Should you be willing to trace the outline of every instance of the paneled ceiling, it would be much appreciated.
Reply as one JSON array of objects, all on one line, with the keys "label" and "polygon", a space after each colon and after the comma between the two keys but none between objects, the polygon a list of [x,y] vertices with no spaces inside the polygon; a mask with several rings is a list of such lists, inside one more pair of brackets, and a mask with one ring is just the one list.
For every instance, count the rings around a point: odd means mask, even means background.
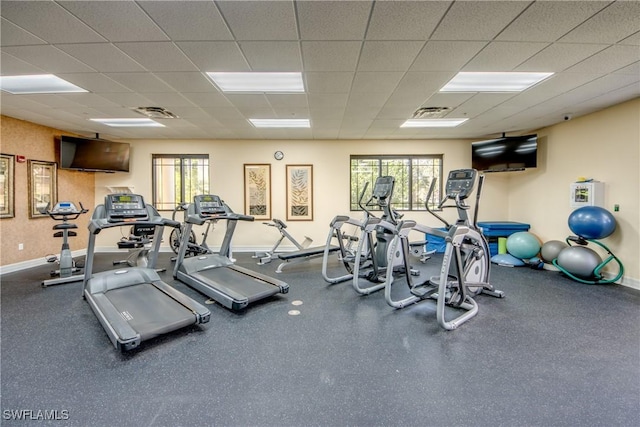
[{"label": "paneled ceiling", "polygon": [[[382,139],[477,138],[503,133],[525,132],[609,107],[640,95],[640,1],[113,1],[1,1],[1,75],[54,74],[85,89],[88,93],[17,95],[1,92],[1,114],[80,134],[107,138],[254,139]],[[302,71],[306,92],[295,94],[226,94],[219,91],[203,73],[209,71]],[[439,90],[459,71],[554,71],[554,76],[521,93],[444,93]],[[162,107],[180,117],[160,120],[165,128],[113,128],[93,122],[89,118],[141,118],[135,107]],[[456,128],[404,129],[400,125],[421,107],[448,107],[442,117],[470,119]],[[248,122],[248,118],[309,118],[311,129],[256,129]]]}]

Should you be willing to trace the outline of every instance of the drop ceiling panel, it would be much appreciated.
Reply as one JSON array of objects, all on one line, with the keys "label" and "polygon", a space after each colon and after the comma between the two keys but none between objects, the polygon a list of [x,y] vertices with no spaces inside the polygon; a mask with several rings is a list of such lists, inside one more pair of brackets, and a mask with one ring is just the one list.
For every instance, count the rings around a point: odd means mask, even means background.
[{"label": "drop ceiling panel", "polygon": [[197,67],[191,62],[187,56],[178,49],[174,43],[170,42],[135,42],[133,43],[116,43],[116,46],[123,51],[137,62],[150,71],[198,71]]},{"label": "drop ceiling panel", "polygon": [[103,72],[129,72],[144,71],[144,68],[130,57],[111,43],[89,43],[85,44],[58,44],[56,47],[96,70]]},{"label": "drop ceiling panel", "polygon": [[146,73],[106,73],[107,76],[112,79],[135,92],[143,93],[166,92],[172,92],[175,90],[152,74]]},{"label": "drop ceiling panel", "polygon": [[266,98],[270,105],[274,107],[308,107],[307,95],[303,93],[298,93],[294,94],[265,94]]},{"label": "drop ceiling panel", "polygon": [[297,40],[297,35],[294,6],[292,1],[267,2],[257,1],[218,1],[217,4],[230,28],[231,32],[237,40]]},{"label": "drop ceiling panel", "polygon": [[46,42],[30,33],[22,28],[3,18],[0,21],[0,45],[5,46],[31,45],[38,44],[46,44]]},{"label": "drop ceiling panel", "polygon": [[57,76],[85,89],[93,93],[131,92],[129,91],[131,90],[102,74],[92,73],[61,73]]},{"label": "drop ceiling panel", "polygon": [[375,2],[366,36],[368,40],[427,40],[446,11],[450,3],[445,1],[435,2]]},{"label": "drop ceiling panel", "polygon": [[457,107],[447,115],[447,118],[473,118],[515,96],[513,93],[480,93],[472,97]]},{"label": "drop ceiling panel", "polygon": [[526,41],[553,42],[573,29],[609,4],[608,1],[537,1],[532,4],[495,38],[500,41]]},{"label": "drop ceiling panel", "polygon": [[297,14],[300,31],[301,40],[363,40],[373,2],[369,1],[304,1],[297,3]]},{"label": "drop ceiling panel", "polygon": [[572,67],[566,70],[569,72],[609,73],[640,60],[640,50],[634,46],[626,46],[614,45],[597,53]]},{"label": "drop ceiling panel", "polygon": [[303,61],[305,71],[355,71],[362,43],[357,41],[308,41],[302,43]]},{"label": "drop ceiling panel", "polygon": [[50,45],[37,45],[35,46],[9,47],[4,47],[3,51],[15,57],[42,69],[46,70],[50,73],[81,72],[89,72],[96,71],[85,64],[79,61],[62,51]]},{"label": "drop ceiling panel", "polygon": [[517,66],[548,46],[548,43],[503,42],[492,42],[487,46],[476,56],[464,66],[463,71],[513,71]]},{"label": "drop ceiling panel", "polygon": [[183,95],[193,103],[198,106],[203,108],[214,107],[223,107],[232,108],[232,105],[226,97],[221,93],[216,91],[214,92],[184,92]]},{"label": "drop ceiling panel", "polygon": [[187,98],[176,92],[172,93],[160,92],[162,93],[145,93],[145,97],[149,99],[153,104],[147,106],[161,106],[166,108],[173,113],[173,107],[179,106],[182,107],[194,107],[195,105],[189,100]]},{"label": "drop ceiling panel", "polygon": [[482,40],[487,41],[491,40],[507,26],[530,4],[525,1],[493,1],[487,2],[465,1],[455,1],[432,36],[433,40]]},{"label": "drop ceiling panel", "polygon": [[183,1],[177,8],[175,3],[166,1],[142,1],[137,3],[151,18],[171,39],[176,41],[187,40],[195,41],[200,40],[233,40],[233,37],[214,2],[210,1]]},{"label": "drop ceiling panel", "polygon": [[17,58],[3,51],[0,57],[0,71],[2,75],[17,75],[40,74],[47,72],[41,68]]},{"label": "drop ceiling panel", "polygon": [[458,71],[488,44],[485,42],[461,41],[429,41],[424,47],[411,66],[411,71]]},{"label": "drop ceiling panel", "polygon": [[108,40],[112,42],[131,41],[158,41],[169,40],[167,36],[135,2],[120,1],[116,7],[104,1],[60,1],[61,5]]},{"label": "drop ceiling panel", "polygon": [[616,1],[591,18],[580,25],[561,39],[562,42],[589,43],[616,43],[626,38],[639,30],[638,21],[640,14],[640,2],[636,1]]},{"label": "drop ceiling panel", "polygon": [[200,72],[159,72],[153,74],[158,78],[165,82],[175,90],[179,92],[218,92],[218,91],[210,79]]},{"label": "drop ceiling panel", "polygon": [[404,75],[404,72],[376,72],[360,71],[355,74],[351,90],[352,93],[380,93],[390,95],[395,89]]},{"label": "drop ceiling panel", "polygon": [[348,93],[351,87],[355,72],[305,72],[304,77],[306,84],[307,91],[311,94],[316,93]]},{"label": "drop ceiling panel", "polygon": [[176,44],[199,69],[201,71],[214,71],[239,72],[250,71],[248,64],[241,51],[237,43],[233,42],[177,42]]},{"label": "drop ceiling panel", "polygon": [[2,1],[1,12],[3,17],[34,35],[50,43],[78,43],[101,42],[106,41],[103,37],[59,5],[51,1]]},{"label": "drop ceiling panel", "polygon": [[403,71],[408,69],[424,45],[423,41],[366,41],[363,46],[358,65],[358,71]]},{"label": "drop ceiling panel", "polygon": [[515,71],[542,72],[560,72],[580,62],[602,50],[608,47],[608,45],[602,44],[578,44],[554,43],[539,52],[515,68]]},{"label": "drop ceiling panel", "polygon": [[303,71],[301,51],[298,42],[277,41],[253,42],[240,42],[240,48],[249,64],[252,71]]},{"label": "drop ceiling panel", "polygon": [[348,97],[348,94],[335,94],[315,93],[311,93],[307,95],[308,104],[311,109],[334,108],[345,108]]}]

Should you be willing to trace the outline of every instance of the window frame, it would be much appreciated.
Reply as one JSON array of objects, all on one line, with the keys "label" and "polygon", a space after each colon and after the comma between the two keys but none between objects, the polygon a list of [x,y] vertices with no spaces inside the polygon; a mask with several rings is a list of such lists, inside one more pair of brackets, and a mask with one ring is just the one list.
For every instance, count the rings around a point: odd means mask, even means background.
[{"label": "window frame", "polygon": [[[211,188],[210,168],[210,159],[209,154],[182,154],[161,153],[157,154],[152,154],[152,163],[151,167],[152,171],[152,205],[160,211],[166,211],[175,209],[175,207],[171,209],[164,208],[158,208],[159,204],[157,198],[158,197],[156,185],[156,180],[158,179],[156,167],[156,159],[179,159],[180,190],[180,194],[175,194],[180,200],[174,200],[174,205],[177,206],[181,203],[191,203],[193,200],[186,200],[185,171],[185,160],[189,159],[190,160],[197,159],[206,160],[206,166],[202,167],[207,169],[205,176],[207,181],[205,185],[206,187]],[[163,203],[165,206],[167,203]]]},{"label": "window frame", "polygon": [[[431,210],[438,210],[437,206],[439,202],[438,198],[442,193],[443,187],[444,165],[444,154],[386,154],[382,155],[368,154],[351,154],[349,160],[350,179],[349,192],[349,206],[351,211],[361,211],[362,209],[357,206],[357,199],[353,201],[352,196],[354,195],[352,185],[354,181],[354,172],[352,166],[353,160],[368,160],[377,161],[378,176],[382,176],[383,165],[381,164],[386,160],[395,160],[408,161],[408,166],[407,170],[408,178],[408,203],[409,209],[401,208],[394,206],[394,209],[398,211],[411,212],[427,211],[422,201],[413,201],[413,161],[419,159],[428,159],[439,160],[439,174],[430,205]],[[355,194],[356,199],[361,190]],[[372,181],[369,186],[373,185]],[[371,188],[366,191],[370,192]],[[352,208],[356,205],[356,209]],[[394,194],[397,188],[396,186]]]}]

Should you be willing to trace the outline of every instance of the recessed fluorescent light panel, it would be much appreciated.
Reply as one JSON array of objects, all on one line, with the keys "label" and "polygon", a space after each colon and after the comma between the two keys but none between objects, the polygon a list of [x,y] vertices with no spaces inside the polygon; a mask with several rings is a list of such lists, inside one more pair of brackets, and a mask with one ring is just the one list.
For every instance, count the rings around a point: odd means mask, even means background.
[{"label": "recessed fluorescent light panel", "polygon": [[460,72],[443,87],[439,92],[520,92],[538,83],[554,74],[555,73],[503,72]]},{"label": "recessed fluorescent light panel", "polygon": [[206,73],[221,91],[226,92],[274,92],[279,93],[300,92],[304,92],[304,86],[301,72],[208,72]]},{"label": "recessed fluorescent light panel", "polygon": [[428,127],[432,128],[451,127],[455,127],[463,123],[469,119],[465,118],[455,119],[410,119],[404,122],[400,127],[405,128],[423,128]]},{"label": "recessed fluorescent light panel", "polygon": [[66,93],[89,92],[52,74],[45,74],[43,75],[0,76],[0,89],[13,94],[35,94],[58,93]]},{"label": "recessed fluorescent light panel", "polygon": [[140,118],[118,118],[116,119],[89,119],[92,121],[100,123],[108,126],[115,127],[166,127],[162,124],[157,122],[150,119]]},{"label": "recessed fluorescent light panel", "polygon": [[248,119],[256,128],[310,128],[310,123],[309,119]]}]

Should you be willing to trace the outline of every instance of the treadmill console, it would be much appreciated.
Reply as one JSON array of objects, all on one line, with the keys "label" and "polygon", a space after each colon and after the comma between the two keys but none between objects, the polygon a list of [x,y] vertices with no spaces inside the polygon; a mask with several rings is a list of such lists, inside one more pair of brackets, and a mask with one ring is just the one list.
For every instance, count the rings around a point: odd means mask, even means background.
[{"label": "treadmill console", "polygon": [[477,178],[477,171],[474,169],[459,169],[450,171],[447,179],[446,188],[446,197],[450,199],[454,199],[457,197],[461,200],[468,198],[474,189]]},{"label": "treadmill console", "polygon": [[225,214],[227,213],[225,206],[221,199],[216,195],[198,195],[194,196],[195,214],[202,216],[209,216]]},{"label": "treadmill console", "polygon": [[149,214],[146,208],[143,197],[141,195],[125,193],[127,194],[110,194],[105,197],[105,205],[106,217],[108,222],[117,222],[139,220],[143,221],[149,219]]}]

